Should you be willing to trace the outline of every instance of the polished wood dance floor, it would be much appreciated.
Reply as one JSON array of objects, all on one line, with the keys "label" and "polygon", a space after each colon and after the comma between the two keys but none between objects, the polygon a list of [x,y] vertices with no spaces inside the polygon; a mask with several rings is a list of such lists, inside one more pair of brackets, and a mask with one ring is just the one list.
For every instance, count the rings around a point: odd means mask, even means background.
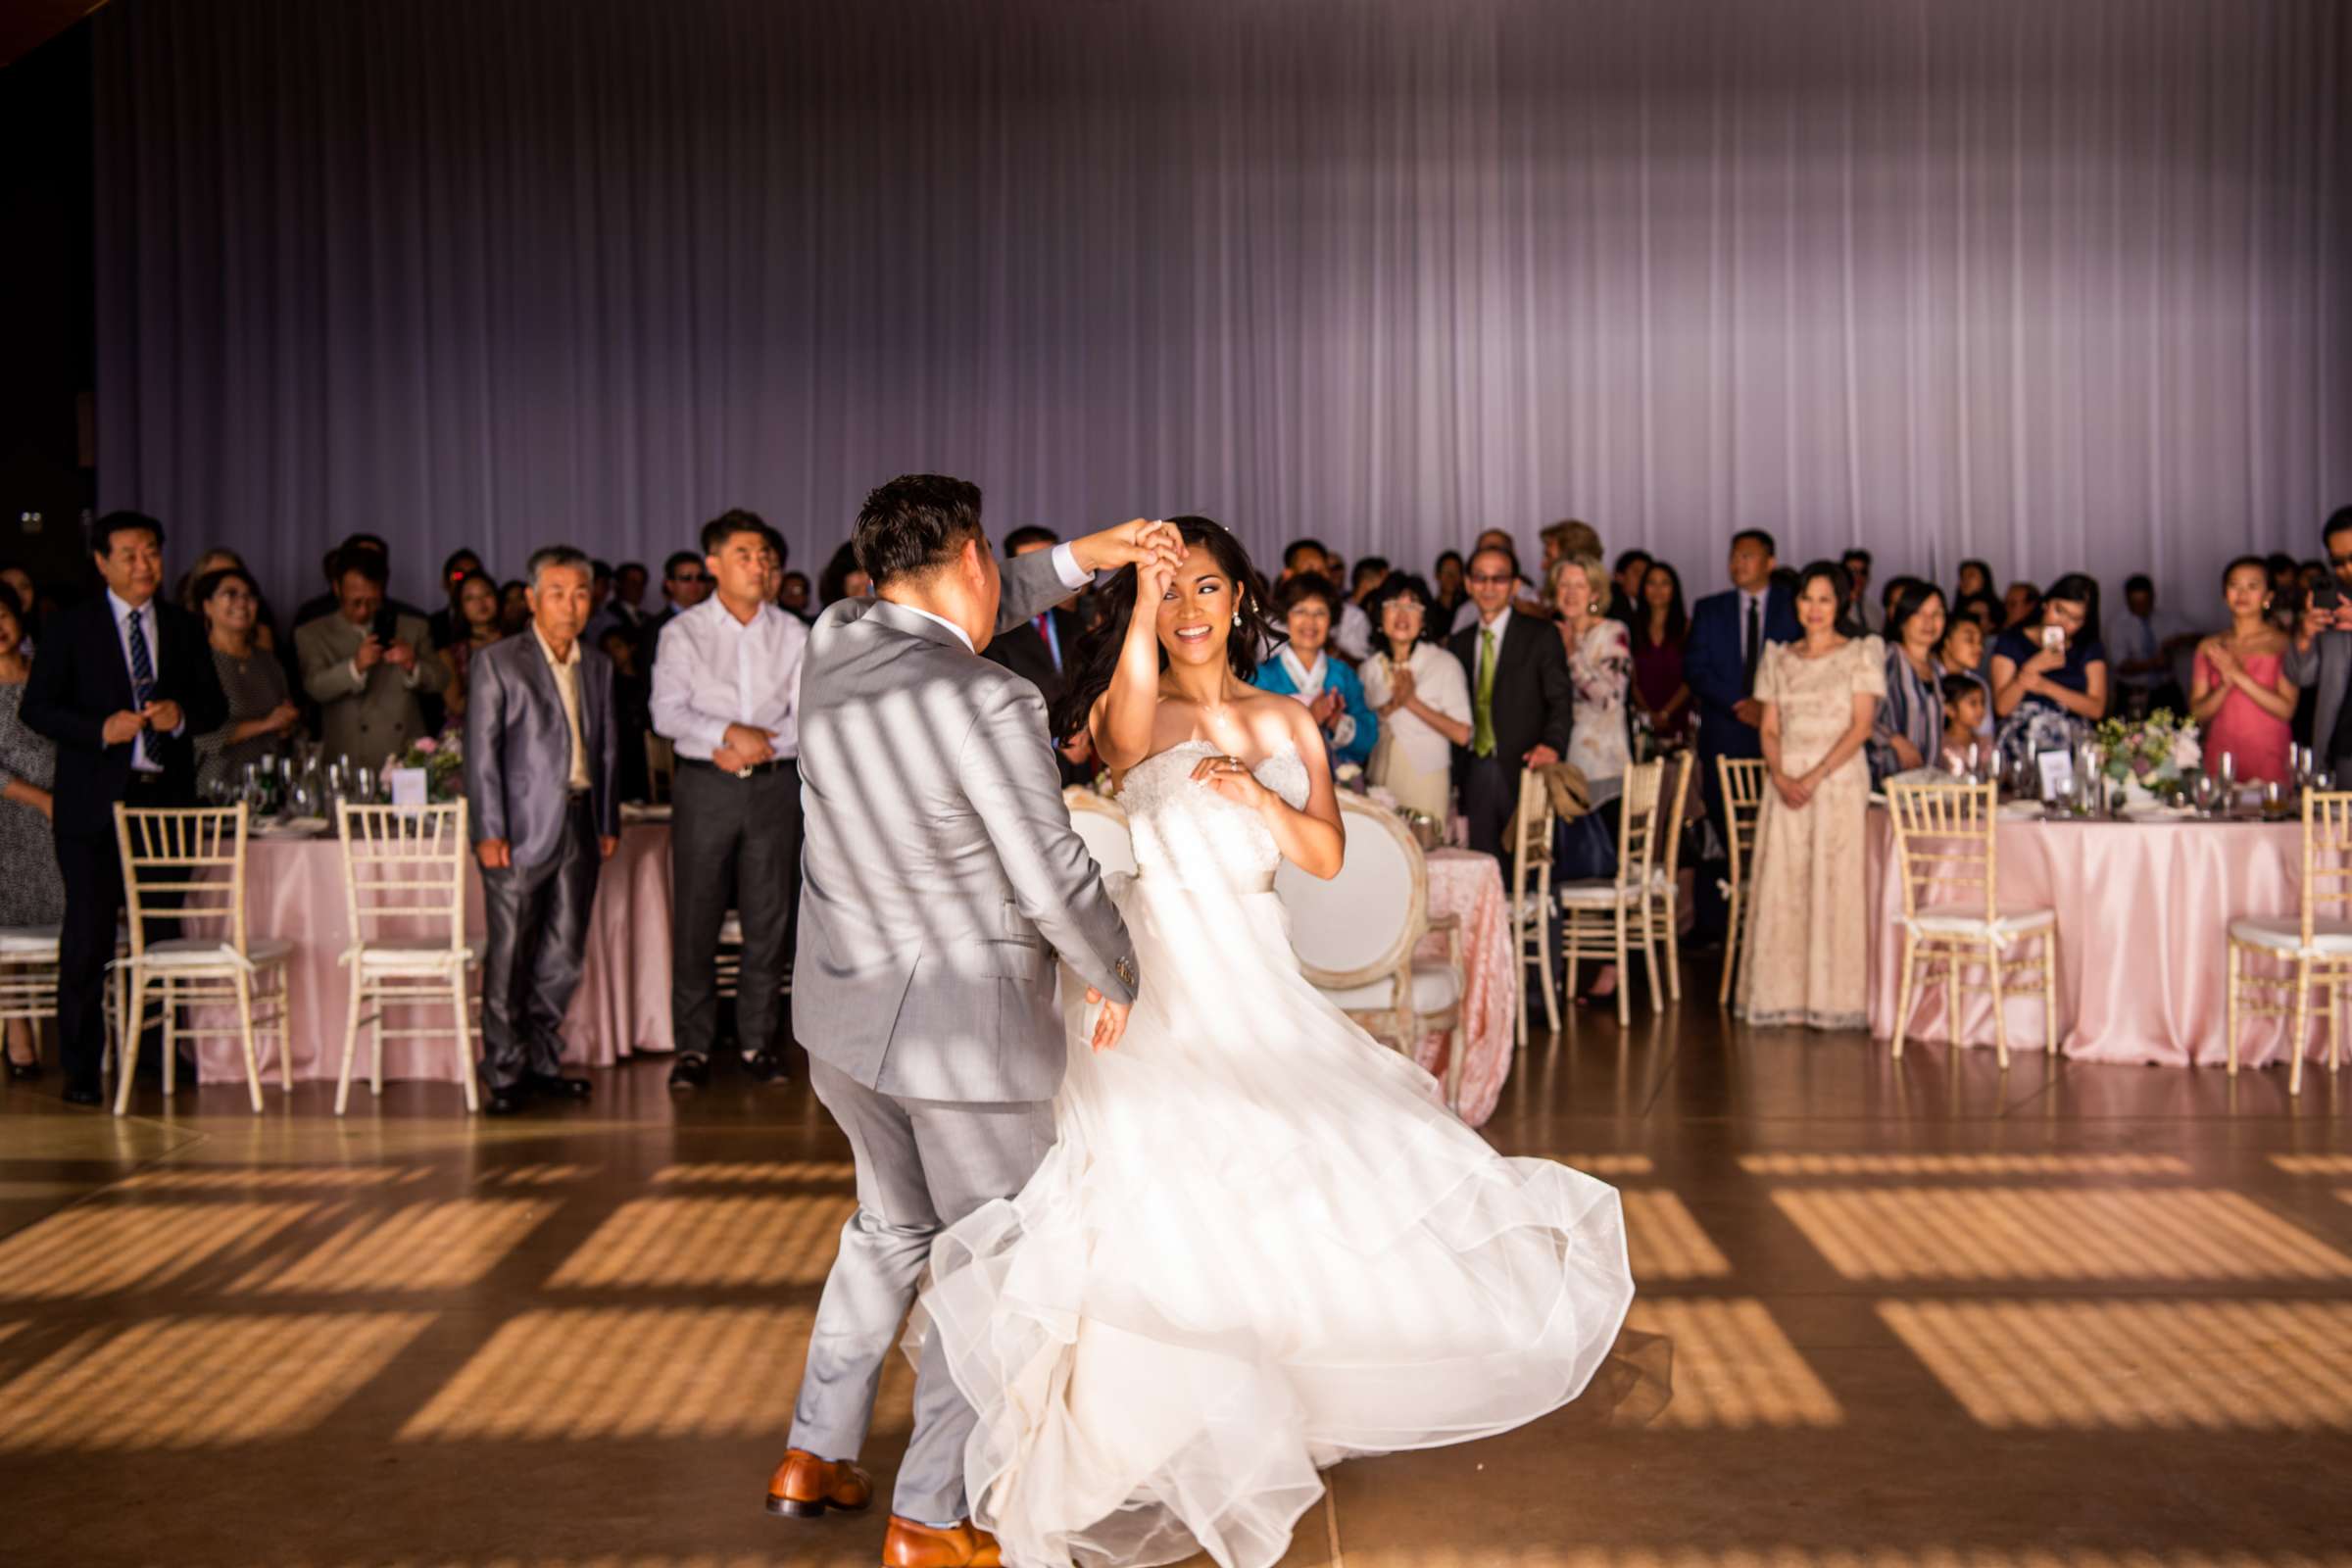
[{"label": "polished wood dance floor", "polygon": [[[1639,1004],[1633,1029],[1587,1017],[1525,1052],[1488,1134],[1502,1151],[1564,1157],[1623,1186],[1642,1291],[1634,1325],[1673,1342],[1673,1402],[1641,1427],[1571,1411],[1490,1443],[1347,1465],[1298,1533],[1291,1564],[1402,1568],[2352,1568],[2352,1078],[2314,1072],[2298,1104],[2282,1076],[2080,1065],[1916,1046],[1899,1065],[1862,1038],[1731,1031],[1708,1004],[1651,1017]],[[600,1074],[592,1107],[468,1124],[452,1086],[399,1085],[338,1123],[323,1084],[248,1115],[239,1088],[211,1088],[171,1112],[151,1092],[128,1120],[65,1110],[50,1081],[0,1092],[0,1563],[305,1568],[858,1566],[878,1562],[880,1520],[783,1523],[760,1506],[788,1424],[806,1326],[850,1200],[848,1151],[801,1084],[763,1090],[734,1078],[674,1103],[658,1060]],[[894,1367],[869,1459],[886,1493],[906,1422],[907,1378]]]}]

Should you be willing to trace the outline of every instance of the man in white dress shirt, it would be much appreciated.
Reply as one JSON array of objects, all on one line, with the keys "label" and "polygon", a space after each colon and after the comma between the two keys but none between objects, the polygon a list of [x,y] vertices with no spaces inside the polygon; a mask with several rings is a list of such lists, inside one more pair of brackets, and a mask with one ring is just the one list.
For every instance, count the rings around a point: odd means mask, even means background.
[{"label": "man in white dress shirt", "polygon": [[797,758],[798,690],[808,628],[770,602],[784,548],[780,536],[755,514],[736,508],[705,525],[701,539],[714,594],[664,624],[654,667],[651,711],[654,730],[671,741],[677,762],[672,792],[672,1024],[677,1055],[668,1080],[674,1089],[707,1085],[718,1022],[715,959],[721,927],[730,906],[739,911],[743,940],[736,1005],[736,1038],[747,1071],[764,1083],[785,1074],[779,1000],[800,875],[802,809]]}]

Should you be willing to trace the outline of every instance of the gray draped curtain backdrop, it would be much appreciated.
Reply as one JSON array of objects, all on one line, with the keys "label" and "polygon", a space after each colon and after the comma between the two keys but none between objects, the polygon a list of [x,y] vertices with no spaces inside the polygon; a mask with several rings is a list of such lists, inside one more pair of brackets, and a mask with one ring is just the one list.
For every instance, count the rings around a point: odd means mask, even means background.
[{"label": "gray draped curtain backdrop", "polygon": [[548,539],[654,562],[729,504],[766,513],[812,571],[881,478],[934,468],[980,481],[995,529],[1205,512],[1263,552],[1301,532],[1420,566],[1479,529],[1585,516],[1613,548],[1646,544],[1711,586],[1736,525],[1774,528],[1788,559],[1871,544],[1885,573],[1986,556],[2004,577],[2152,569],[2184,609],[2214,606],[2221,561],[2249,545],[2316,554],[2321,516],[2352,497],[2352,9],[2337,0],[1162,0],[818,5],[756,0],[119,0],[98,16],[101,501],[162,514],[184,542],[241,546],[275,592],[311,589],[324,543],[363,526],[394,538],[398,588],[422,594],[444,551],[476,544],[504,574]]}]

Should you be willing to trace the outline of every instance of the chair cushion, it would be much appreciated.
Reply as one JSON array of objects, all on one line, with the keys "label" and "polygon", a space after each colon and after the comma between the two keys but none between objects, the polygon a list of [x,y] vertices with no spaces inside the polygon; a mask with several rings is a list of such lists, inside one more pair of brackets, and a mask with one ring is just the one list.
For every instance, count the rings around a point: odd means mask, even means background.
[{"label": "chair cushion", "polygon": [[[360,951],[359,962],[364,971],[378,973],[436,973],[449,966],[453,952],[445,940],[429,938],[385,938],[368,941]],[[479,966],[487,944],[481,939],[472,939],[462,952],[466,966]]]},{"label": "chair cushion", "polygon": [[[2281,917],[2247,917],[2231,921],[2229,928],[2231,937],[2248,944],[2282,953],[2296,953],[2303,947],[2300,916]],[[2314,920],[2313,950],[2321,954],[2352,956],[2352,922],[2340,920]]]},{"label": "chair cushion", "polygon": [[1986,934],[1992,931],[2012,935],[2045,929],[2055,924],[2055,911],[2047,908],[2003,910],[1988,924],[1979,907],[1958,906],[1932,906],[1919,910],[1915,923],[1921,931],[1941,935]]},{"label": "chair cushion", "polygon": [[14,956],[56,957],[60,947],[61,928],[54,926],[40,927],[0,927],[0,955]]},{"label": "chair cushion", "polygon": [[[223,940],[207,938],[175,938],[148,945],[141,961],[151,968],[202,968],[235,963],[234,950]],[[247,958],[257,966],[282,962],[290,956],[293,944],[283,939],[250,938],[247,945]]]},{"label": "chair cushion", "polygon": [[1641,901],[1641,890],[1637,887],[1620,889],[1613,880],[1577,880],[1557,885],[1555,889],[1559,904],[1564,907],[1608,909],[1620,905],[1633,906]]},{"label": "chair cushion", "polygon": [[[1421,1014],[1437,1014],[1451,1008],[1460,999],[1461,985],[1459,974],[1449,962],[1432,961],[1412,965],[1412,993],[1414,1009]],[[1322,994],[1342,1009],[1351,1011],[1385,1011],[1394,1005],[1396,988],[1393,977],[1386,976],[1355,987],[1326,990]]]}]

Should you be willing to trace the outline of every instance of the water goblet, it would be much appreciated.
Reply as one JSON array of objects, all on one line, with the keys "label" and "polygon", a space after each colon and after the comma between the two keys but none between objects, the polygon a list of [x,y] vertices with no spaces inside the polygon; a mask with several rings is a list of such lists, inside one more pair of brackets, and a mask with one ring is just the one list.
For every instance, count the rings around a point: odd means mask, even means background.
[{"label": "water goblet", "polygon": [[2213,776],[2209,773],[2199,770],[2194,785],[2194,795],[2197,812],[2202,816],[2211,817],[2214,813],[2214,806],[2218,792]]}]

